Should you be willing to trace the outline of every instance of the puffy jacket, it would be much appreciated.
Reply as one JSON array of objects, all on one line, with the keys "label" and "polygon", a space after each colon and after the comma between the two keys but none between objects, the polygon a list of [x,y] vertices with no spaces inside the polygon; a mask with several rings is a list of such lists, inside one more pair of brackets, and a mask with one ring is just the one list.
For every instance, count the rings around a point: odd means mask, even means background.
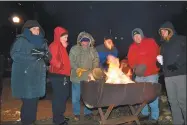
[{"label": "puffy jacket", "polygon": [[54,41],[50,44],[49,49],[52,55],[52,60],[51,58],[49,72],[55,74],[59,74],[63,75],[70,76],[71,69],[69,57],[67,52],[66,48],[64,48],[60,42],[60,38],[62,34],[63,34],[68,31],[67,30],[61,27],[56,27],[54,30]]},{"label": "puffy jacket", "polygon": [[150,75],[157,74],[159,70],[159,69],[156,64],[157,60],[156,58],[159,53],[159,47],[156,43],[154,39],[150,38],[146,38],[144,37],[141,42],[141,43],[138,44],[134,42],[134,43],[131,44],[128,52],[128,62],[131,68],[134,69],[136,65],[142,64],[146,65],[146,70],[144,76],[148,76]]},{"label": "puffy jacket", "polygon": [[[167,39],[163,40],[162,38],[163,42],[161,46],[161,53],[159,54],[163,55],[163,68],[164,76],[167,77],[175,76],[180,75],[185,75],[186,73],[186,36],[182,36],[178,35],[177,34],[174,28],[172,23],[170,22],[166,22],[160,27],[159,32],[159,34],[161,29],[165,29],[169,30],[169,34]],[[173,71],[171,71],[167,69],[168,65],[173,65],[171,64],[176,64],[178,68],[177,70]]]},{"label": "puffy jacket", "polygon": [[[96,50],[93,45],[94,45],[95,40],[93,38],[90,34],[85,32],[81,32],[78,36],[77,41],[77,45],[75,45],[71,48],[69,56],[71,61],[71,74],[70,78],[71,82],[76,83],[80,83],[80,81],[87,80],[88,80],[88,74],[95,68],[99,67],[99,59],[98,54]],[[90,45],[87,49],[83,49],[83,48],[80,43],[80,40],[84,37],[86,37],[90,39]],[[78,77],[76,72],[77,68],[82,68],[88,70],[86,71],[85,71],[81,77]]]}]

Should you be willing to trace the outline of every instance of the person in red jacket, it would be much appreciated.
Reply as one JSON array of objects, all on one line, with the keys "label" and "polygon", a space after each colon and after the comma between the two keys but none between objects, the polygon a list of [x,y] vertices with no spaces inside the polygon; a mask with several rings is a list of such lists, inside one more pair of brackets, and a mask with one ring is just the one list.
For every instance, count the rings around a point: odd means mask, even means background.
[{"label": "person in red jacket", "polygon": [[[159,53],[159,47],[153,38],[148,38],[144,37],[143,31],[139,28],[137,28],[132,31],[132,36],[134,41],[130,46],[128,53],[128,62],[131,68],[132,68],[136,75],[135,80],[137,82],[147,82],[158,83],[158,73],[159,69],[156,64],[157,60],[156,58]],[[157,121],[159,117],[159,109],[158,98],[155,99],[157,100],[155,100],[151,103],[149,105],[151,109],[151,114],[149,118],[154,121],[157,122]],[[148,116],[149,114],[148,106],[145,106],[141,113],[142,113],[143,116]]]},{"label": "person in red jacket", "polygon": [[66,102],[69,96],[69,91],[70,87],[69,82],[69,78],[71,69],[69,57],[66,48],[68,45],[68,41],[67,43],[68,37],[68,31],[65,29],[61,27],[56,27],[54,30],[54,41],[50,44],[49,49],[52,55],[52,58],[50,62],[49,74],[49,78],[51,82],[53,91],[52,107],[53,115],[53,122],[58,125],[65,125],[69,124],[67,122],[68,119],[64,117],[64,113],[66,108]]}]

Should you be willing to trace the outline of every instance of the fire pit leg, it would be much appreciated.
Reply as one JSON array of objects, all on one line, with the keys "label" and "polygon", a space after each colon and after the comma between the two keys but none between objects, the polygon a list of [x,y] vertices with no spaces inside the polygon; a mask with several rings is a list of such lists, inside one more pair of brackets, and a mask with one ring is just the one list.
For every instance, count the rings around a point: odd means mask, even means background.
[{"label": "fire pit leg", "polygon": [[135,121],[137,125],[140,125],[140,122],[138,118],[139,113],[140,113],[147,103],[145,101],[138,109],[136,112],[132,105],[129,105],[131,111],[134,116],[137,116],[137,119]]},{"label": "fire pit leg", "polygon": [[98,108],[99,113],[101,117],[101,121],[100,124],[105,124],[105,123],[109,116],[111,112],[114,107],[114,105],[110,105],[107,110],[105,114],[103,113],[102,108]]}]

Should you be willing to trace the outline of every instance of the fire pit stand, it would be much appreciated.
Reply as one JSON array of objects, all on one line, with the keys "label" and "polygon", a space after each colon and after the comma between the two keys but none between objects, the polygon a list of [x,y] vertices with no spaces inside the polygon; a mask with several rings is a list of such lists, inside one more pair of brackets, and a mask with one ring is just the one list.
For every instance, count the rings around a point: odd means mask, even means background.
[{"label": "fire pit stand", "polygon": [[[142,83],[122,84],[108,84],[96,81],[91,81],[93,82],[82,82],[81,85],[81,96],[84,104],[89,108],[98,108],[98,110],[101,120],[98,122],[102,125],[114,125],[131,122],[136,122],[137,125],[141,125],[140,124],[138,116],[139,114],[145,106],[146,104],[152,101],[157,97],[160,92],[162,86],[158,83],[154,84],[150,83]],[[122,116],[118,118],[112,119],[108,119],[109,116],[114,107],[119,106],[121,105],[128,105],[131,111],[132,115],[126,116]],[[84,119],[84,107],[82,104],[81,109],[81,121],[85,120]],[[140,104],[141,105],[136,111],[132,106],[136,104]],[[106,113],[104,113],[102,109],[104,107],[108,107]]]}]

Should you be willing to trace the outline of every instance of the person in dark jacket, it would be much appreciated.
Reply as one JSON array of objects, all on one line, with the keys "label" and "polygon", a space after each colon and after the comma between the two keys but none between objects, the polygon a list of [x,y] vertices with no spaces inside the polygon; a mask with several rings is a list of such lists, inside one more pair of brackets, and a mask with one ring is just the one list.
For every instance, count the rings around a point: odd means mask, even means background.
[{"label": "person in dark jacket", "polygon": [[182,125],[187,124],[186,119],[186,70],[186,38],[185,36],[181,36],[177,34],[171,22],[166,22],[160,27],[159,32],[164,43],[161,46],[161,50],[160,54],[157,58],[161,65],[162,65],[163,71],[165,78],[165,82],[168,98],[171,108],[173,120],[173,124],[176,125]]},{"label": "person in dark jacket", "polygon": [[3,88],[3,80],[4,66],[4,55],[1,54],[0,57],[0,104],[1,102],[1,101],[2,97],[1,99]]},{"label": "person in dark jacket", "polygon": [[44,39],[44,35],[45,35],[43,30],[39,23],[35,20],[27,20],[22,29],[22,33],[19,35],[17,35],[17,37],[11,48],[10,55],[13,61],[12,67],[11,78],[11,85],[12,93],[13,97],[18,98],[22,100],[21,113],[20,115],[22,124],[25,125],[29,125],[33,124],[36,120],[37,106],[39,98],[44,96],[45,95],[46,87],[46,64],[51,58],[51,56],[49,52],[46,40]]},{"label": "person in dark jacket", "polygon": [[58,125],[67,125],[67,118],[64,118],[64,114],[66,109],[66,103],[69,96],[70,84],[69,75],[70,77],[71,70],[70,61],[67,50],[66,49],[68,45],[68,41],[67,43],[68,37],[68,31],[65,29],[61,27],[56,27],[54,30],[54,41],[50,44],[49,49],[52,55],[52,58],[50,62],[49,77],[49,78],[51,82],[53,90],[52,108],[53,114],[53,122]]},{"label": "person in dark jacket", "polygon": [[102,44],[96,47],[96,49],[98,53],[100,62],[99,65],[101,68],[107,69],[108,65],[107,67],[107,61],[106,63],[107,59],[107,56],[110,55],[117,57],[118,57],[118,51],[116,47],[114,45],[112,37],[109,35],[108,35],[104,37],[104,44]]}]

